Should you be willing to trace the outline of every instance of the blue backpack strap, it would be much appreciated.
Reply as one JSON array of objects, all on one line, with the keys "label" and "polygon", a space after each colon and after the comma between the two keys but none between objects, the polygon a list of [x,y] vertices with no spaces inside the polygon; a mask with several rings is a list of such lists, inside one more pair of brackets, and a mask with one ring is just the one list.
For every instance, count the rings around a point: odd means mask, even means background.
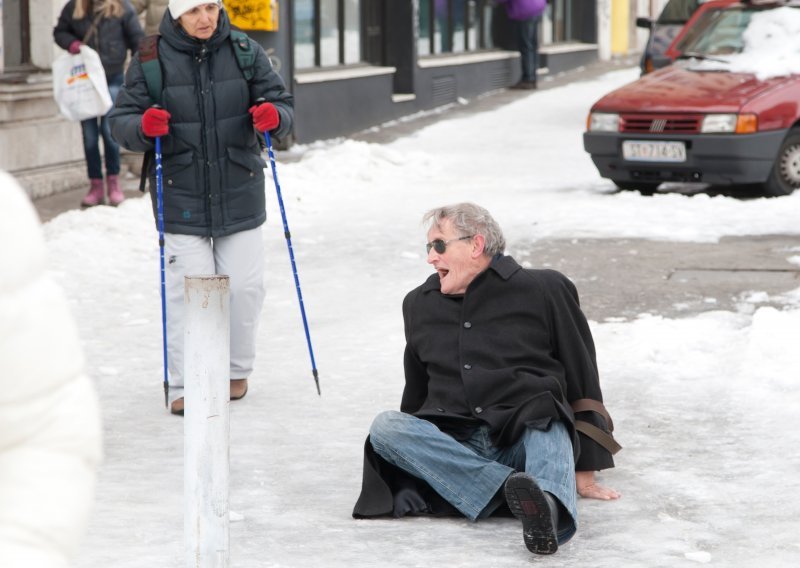
[{"label": "blue backpack strap", "polygon": [[254,67],[256,57],[256,53],[252,46],[246,33],[238,30],[231,30],[230,37],[235,55],[240,69],[248,82],[252,80],[255,74]]},{"label": "blue backpack strap", "polygon": [[161,36],[157,34],[144,37],[140,42],[138,54],[140,63],[143,71],[149,95],[154,104],[161,104],[163,83],[162,71],[158,54],[158,41]]}]

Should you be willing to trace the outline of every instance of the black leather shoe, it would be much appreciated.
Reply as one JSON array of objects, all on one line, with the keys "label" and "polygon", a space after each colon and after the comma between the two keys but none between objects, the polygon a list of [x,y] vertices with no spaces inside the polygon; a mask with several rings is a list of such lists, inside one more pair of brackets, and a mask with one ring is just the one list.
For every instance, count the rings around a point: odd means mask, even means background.
[{"label": "black leather shoe", "polygon": [[541,490],[532,477],[525,473],[513,473],[507,480],[504,487],[505,496],[509,507],[514,516],[522,522],[523,528],[523,539],[528,550],[535,554],[554,554],[558,548],[557,536],[556,532],[558,523],[557,516],[557,503],[551,496]]},{"label": "black leather shoe", "polygon": [[537,81],[520,81],[520,82],[510,87],[510,89],[519,90],[533,90],[537,89]]}]

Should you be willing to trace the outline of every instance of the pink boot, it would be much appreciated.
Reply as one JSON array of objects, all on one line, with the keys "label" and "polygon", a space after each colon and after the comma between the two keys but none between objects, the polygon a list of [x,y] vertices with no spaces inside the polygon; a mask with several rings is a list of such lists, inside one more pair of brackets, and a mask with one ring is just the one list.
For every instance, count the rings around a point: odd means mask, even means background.
[{"label": "pink boot", "polygon": [[82,207],[92,207],[103,203],[104,198],[103,185],[103,179],[90,179],[90,189],[86,196],[82,199],[81,204]]},{"label": "pink boot", "polygon": [[119,175],[107,175],[107,186],[109,205],[116,206],[126,199],[119,185]]}]

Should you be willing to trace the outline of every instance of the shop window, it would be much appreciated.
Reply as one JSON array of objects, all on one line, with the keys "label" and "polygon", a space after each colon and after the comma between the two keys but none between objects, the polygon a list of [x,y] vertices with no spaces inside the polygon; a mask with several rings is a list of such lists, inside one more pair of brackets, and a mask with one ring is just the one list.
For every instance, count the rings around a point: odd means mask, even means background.
[{"label": "shop window", "polygon": [[455,53],[492,48],[491,34],[492,0],[419,0],[418,22],[419,24],[418,55],[429,55],[447,53]]},{"label": "shop window", "polygon": [[554,0],[549,3],[544,16],[545,32],[545,40],[549,43],[559,43],[577,41],[587,41],[586,32],[584,21],[594,25],[595,2],[576,2],[572,0]]},{"label": "shop window", "polygon": [[295,68],[300,69],[319,67],[327,67],[357,63],[362,61],[361,44],[361,0],[295,0],[293,4],[294,16],[294,50]]}]

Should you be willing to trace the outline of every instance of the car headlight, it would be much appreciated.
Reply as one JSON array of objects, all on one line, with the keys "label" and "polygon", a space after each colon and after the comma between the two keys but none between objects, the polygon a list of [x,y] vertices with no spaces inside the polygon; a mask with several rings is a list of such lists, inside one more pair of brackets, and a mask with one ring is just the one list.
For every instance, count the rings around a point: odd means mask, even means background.
[{"label": "car headlight", "polygon": [[709,114],[704,117],[702,122],[701,129],[701,133],[731,133],[736,131],[737,119],[737,114]]},{"label": "car headlight", "polygon": [[588,131],[593,132],[618,132],[620,119],[619,115],[614,113],[592,113],[589,115],[588,126]]},{"label": "car headlight", "polygon": [[710,114],[705,116],[702,122],[701,129],[701,133],[732,133],[743,134],[754,133],[758,131],[758,118],[756,114],[748,113],[740,114]]}]

